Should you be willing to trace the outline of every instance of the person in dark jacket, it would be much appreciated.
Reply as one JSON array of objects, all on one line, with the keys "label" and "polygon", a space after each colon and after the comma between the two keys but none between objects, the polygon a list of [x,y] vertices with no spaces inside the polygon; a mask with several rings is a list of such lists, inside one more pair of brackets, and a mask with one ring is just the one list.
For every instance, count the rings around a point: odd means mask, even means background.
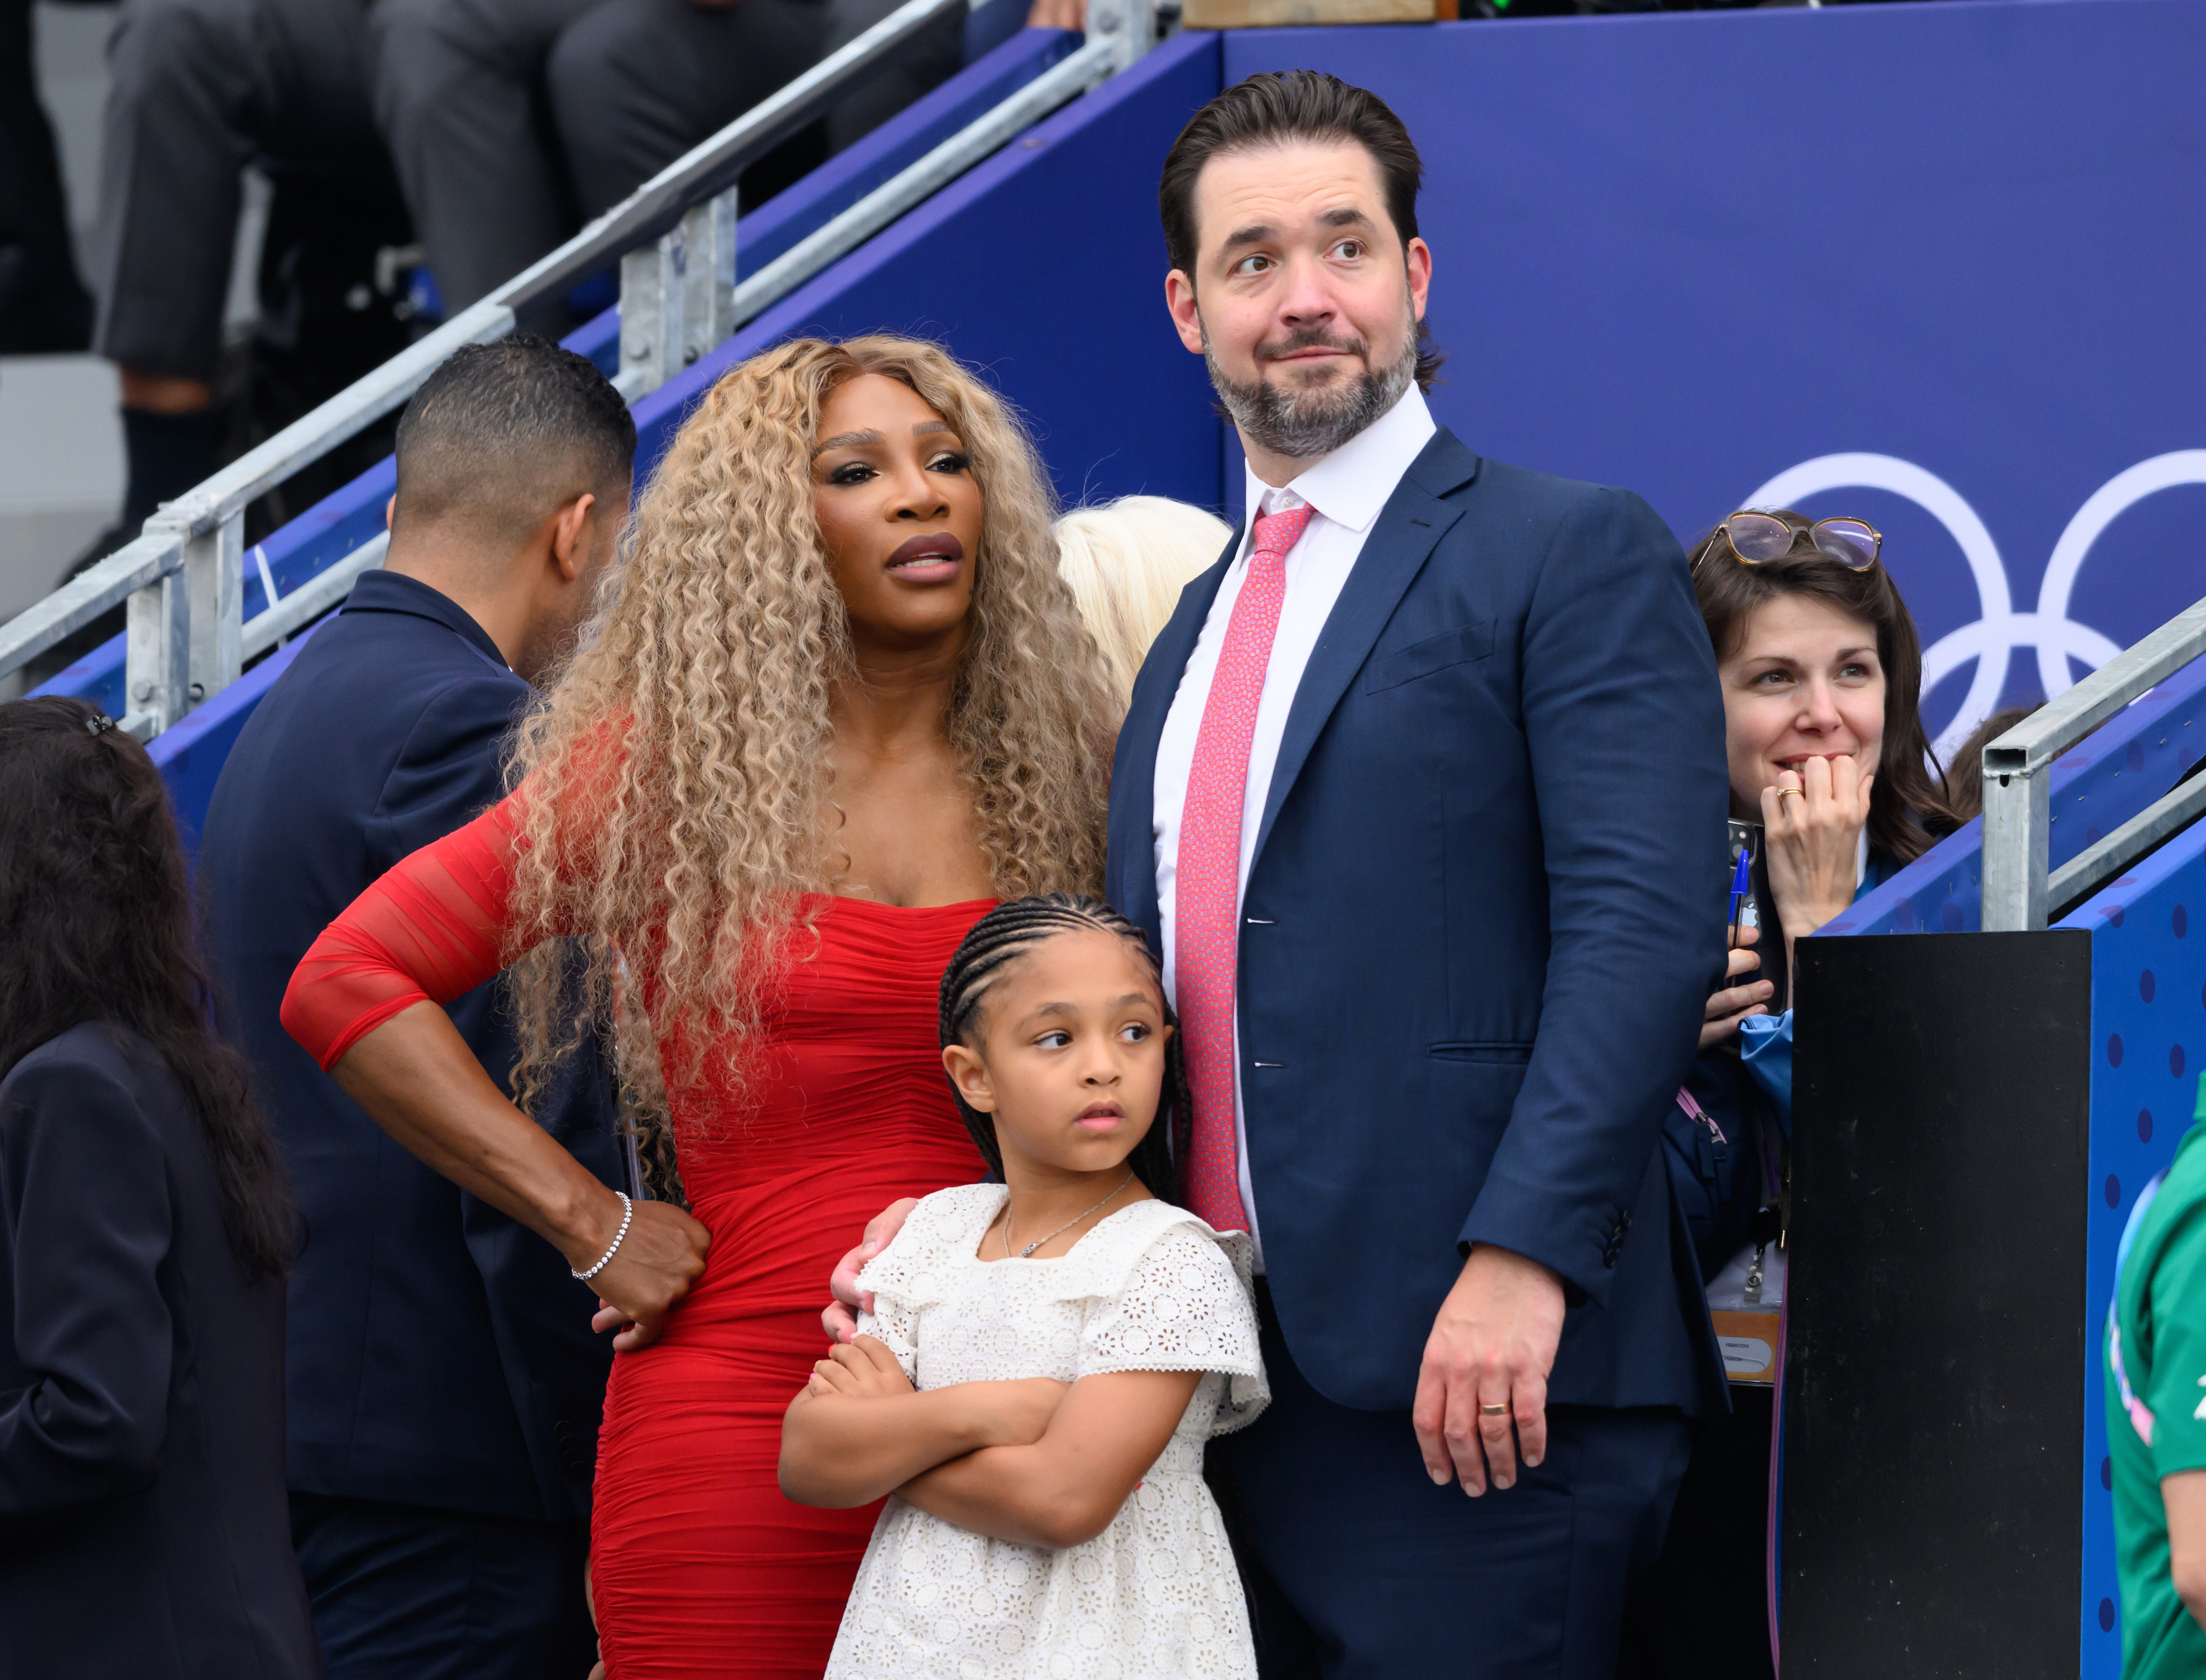
[{"label": "person in dark jacket", "polygon": [[[1690,551],[1696,598],[1716,658],[1723,696],[1732,819],[1756,824],[1756,915],[1708,1001],[1697,1056],[1666,1117],[1665,1161],[1714,1308],[1776,1309],[1784,1292],[1785,1156],[1790,1135],[1792,1073],[1791,955],[1797,944],[1923,854],[1961,822],[1921,723],[1921,638],[1898,587],[1881,563],[1881,536],[1863,520],[1778,511],[1735,511]],[[1618,1680],[1766,1680],[1775,1672],[1768,1550],[1774,1397],[1767,1373],[1756,1370],[1733,1381],[1730,1412],[1705,1420],[1671,1515],[1663,1551],[1631,1606]]]},{"label": "person in dark jacket", "polygon": [[[628,509],[635,431],[620,396],[588,361],[541,340],[522,337],[459,350],[423,384],[402,420],[387,563],[361,576],[341,615],[316,631],[241,732],[211,802],[200,861],[212,895],[211,941],[303,1207],[307,1238],[289,1284],[288,1469],[295,1541],[332,1676],[581,1677],[593,1648],[582,1587],[595,1443],[611,1348],[589,1327],[596,1297],[549,1243],[418,1161],[364,1114],[285,1033],[277,1016],[286,983],[313,940],[358,894],[403,857],[473,819],[502,795],[501,748],[513,722],[569,645]],[[602,1183],[628,1186],[607,1077],[588,1060],[543,1112],[552,1134]],[[454,1003],[450,1016],[484,1066],[502,1075],[516,1060],[511,1024],[488,986]]]},{"label": "person in dark jacket", "polygon": [[81,701],[47,697],[0,705],[0,1673],[15,1680],[242,1677],[280,1680],[320,1675],[305,1592],[289,1545],[283,1480],[283,1273],[295,1241],[295,1215],[242,1061],[210,1031],[211,990],[194,945],[182,847],[162,780],[141,745]]}]

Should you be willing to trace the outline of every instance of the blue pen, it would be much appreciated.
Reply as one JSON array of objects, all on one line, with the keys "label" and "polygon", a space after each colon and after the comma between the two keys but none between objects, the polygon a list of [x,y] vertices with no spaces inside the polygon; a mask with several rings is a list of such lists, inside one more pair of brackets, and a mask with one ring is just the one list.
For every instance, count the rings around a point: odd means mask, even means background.
[{"label": "blue pen", "polygon": [[1750,891],[1750,855],[1743,846],[1737,863],[1730,891],[1729,920],[1732,946],[1737,946],[1741,907]]}]

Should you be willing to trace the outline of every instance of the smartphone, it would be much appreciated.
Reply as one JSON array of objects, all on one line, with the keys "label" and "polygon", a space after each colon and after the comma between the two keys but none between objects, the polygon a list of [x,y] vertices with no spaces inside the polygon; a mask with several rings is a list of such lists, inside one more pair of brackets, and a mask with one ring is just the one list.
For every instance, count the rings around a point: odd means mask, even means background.
[{"label": "smartphone", "polygon": [[[1738,926],[1762,930],[1753,947],[1762,960],[1756,977],[1771,982],[1774,989],[1765,1006],[1773,1016],[1789,1007],[1781,940],[1774,934],[1779,924],[1768,876],[1763,846],[1763,825],[1731,819],[1728,823],[1727,881],[1735,875],[1738,860],[1743,853],[1750,858],[1750,892],[1739,908]],[[1726,978],[1713,991],[1732,983]]]}]

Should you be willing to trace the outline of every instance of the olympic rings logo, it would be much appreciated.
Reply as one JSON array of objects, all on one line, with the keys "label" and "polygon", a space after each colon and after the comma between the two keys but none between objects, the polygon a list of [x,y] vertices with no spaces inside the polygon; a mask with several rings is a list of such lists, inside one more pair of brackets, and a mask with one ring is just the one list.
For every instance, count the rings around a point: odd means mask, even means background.
[{"label": "olympic rings logo", "polygon": [[2172,486],[2206,484],[2206,450],[2185,450],[2157,456],[2123,471],[2092,495],[2075,514],[2054,545],[2032,611],[2015,611],[2003,563],[1989,531],[1969,503],[1947,483],[1915,464],[1893,456],[1865,452],[1835,453],[1809,460],[1776,474],[1739,505],[1750,507],[1794,506],[1814,494],[1833,489],[1864,487],[1885,491],[1916,503],[1938,520],[1959,544],[1974,579],[1982,614],[1978,620],[1949,633],[1924,651],[1923,693],[1970,659],[1976,668],[1955,718],[1933,745],[1941,757],[1950,754],[1996,706],[2015,647],[2035,647],[2042,689],[2049,700],[2072,684],[2067,661],[2072,655],[2095,669],[2122,650],[2108,637],[2068,617],[2072,593],[2084,562],[2096,541],[2120,515],[2148,496]]}]

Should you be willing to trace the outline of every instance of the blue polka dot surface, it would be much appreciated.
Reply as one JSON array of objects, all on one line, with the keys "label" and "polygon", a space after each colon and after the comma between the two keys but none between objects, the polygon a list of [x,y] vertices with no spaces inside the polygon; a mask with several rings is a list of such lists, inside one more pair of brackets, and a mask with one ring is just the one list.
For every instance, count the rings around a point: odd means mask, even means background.
[{"label": "blue polka dot surface", "polygon": [[2206,836],[2194,831],[2179,836],[2075,910],[2059,926],[2087,931],[2092,938],[2092,1040],[2102,1051],[2092,1058],[2089,1224],[2086,1299],[2090,1368],[2087,1372],[2083,1601],[2096,1612],[2086,1616],[2081,1672],[2089,1680],[2116,1680],[2120,1671],[2119,1592],[2114,1570],[2112,1498],[2099,1469],[2108,1451],[2102,1359],[2104,1316],[2114,1293],[2115,1250],[2138,1193],[2170,1160],[2194,1112],[2198,1076],[2189,1047],[2206,1042],[2206,950],[2187,942],[2191,904],[2206,903]]}]

